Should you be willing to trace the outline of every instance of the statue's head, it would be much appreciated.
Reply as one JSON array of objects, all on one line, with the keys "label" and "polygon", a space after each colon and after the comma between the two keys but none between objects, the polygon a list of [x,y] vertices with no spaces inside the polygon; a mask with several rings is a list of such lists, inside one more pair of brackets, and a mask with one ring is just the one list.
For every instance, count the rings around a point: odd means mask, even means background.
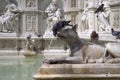
[{"label": "statue's head", "polygon": [[57,36],[61,39],[67,42],[72,42],[70,41],[74,42],[77,38],[78,40],[78,35],[76,31],[77,27],[77,25],[72,26],[74,27],[68,26],[64,27],[64,28],[57,32]]},{"label": "statue's head", "polygon": [[51,4],[52,3],[54,5],[58,4],[57,3],[57,0],[52,0]]},{"label": "statue's head", "polygon": [[4,0],[8,3],[12,3],[12,0]]}]

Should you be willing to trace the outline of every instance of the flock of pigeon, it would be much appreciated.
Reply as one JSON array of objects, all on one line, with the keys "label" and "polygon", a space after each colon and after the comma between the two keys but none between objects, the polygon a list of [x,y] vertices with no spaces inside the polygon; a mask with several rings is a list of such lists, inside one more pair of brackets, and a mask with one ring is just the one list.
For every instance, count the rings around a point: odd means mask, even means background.
[{"label": "flock of pigeon", "polygon": [[[60,21],[53,25],[52,32],[53,30],[53,35],[56,36],[58,31],[65,27],[66,26],[74,26],[70,24],[68,24],[72,21],[70,20],[67,21],[63,20],[65,21]],[[120,31],[115,31],[112,27],[111,32],[111,33],[114,37],[115,35],[117,39],[120,39]],[[104,11],[104,4],[102,4],[96,9],[95,13],[102,12]],[[43,35],[39,34],[41,33],[35,32],[36,36],[40,37],[41,36]]]},{"label": "flock of pigeon", "polygon": [[[70,20],[68,21],[60,21],[54,25],[52,31],[53,29],[53,35],[56,36],[58,31],[65,27],[66,26],[73,26],[68,23],[72,22]],[[120,31],[115,31],[112,27],[111,32],[111,33],[114,37],[115,35],[117,39],[120,39]]]}]

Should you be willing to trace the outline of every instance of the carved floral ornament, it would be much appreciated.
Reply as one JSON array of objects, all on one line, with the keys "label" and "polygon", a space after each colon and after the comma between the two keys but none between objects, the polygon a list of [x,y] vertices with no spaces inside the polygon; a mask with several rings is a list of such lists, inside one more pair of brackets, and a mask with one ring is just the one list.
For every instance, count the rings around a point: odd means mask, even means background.
[{"label": "carved floral ornament", "polygon": [[35,7],[36,6],[35,1],[36,0],[26,0],[26,7]]},{"label": "carved floral ornament", "polygon": [[26,31],[35,31],[36,27],[36,15],[35,14],[33,15],[27,15],[26,18],[26,24],[27,22],[26,27],[27,25]]}]

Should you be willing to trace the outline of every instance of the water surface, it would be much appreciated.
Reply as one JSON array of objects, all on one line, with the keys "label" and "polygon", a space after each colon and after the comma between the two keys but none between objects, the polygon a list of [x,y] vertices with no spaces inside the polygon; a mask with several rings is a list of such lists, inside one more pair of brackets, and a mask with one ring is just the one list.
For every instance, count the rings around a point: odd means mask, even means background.
[{"label": "water surface", "polygon": [[34,80],[33,77],[33,76],[37,71],[37,69],[41,66],[43,58],[45,58],[41,55],[36,55],[38,56],[27,57],[23,58],[15,57],[17,58],[12,57],[14,58],[9,58],[12,56],[10,56],[7,58],[0,58],[0,80]]}]

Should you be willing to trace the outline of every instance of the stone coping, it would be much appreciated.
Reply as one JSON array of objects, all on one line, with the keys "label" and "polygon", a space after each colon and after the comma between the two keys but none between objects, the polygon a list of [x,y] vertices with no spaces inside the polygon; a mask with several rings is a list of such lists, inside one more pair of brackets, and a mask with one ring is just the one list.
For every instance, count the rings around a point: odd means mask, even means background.
[{"label": "stone coping", "polygon": [[58,79],[63,80],[69,80],[73,79],[71,80],[79,79],[77,80],[83,79],[81,80],[86,79],[84,80],[93,79],[91,80],[96,79],[94,80],[102,79],[100,80],[104,79],[103,80],[107,79],[111,80],[109,79],[113,80],[117,80],[116,79],[120,80],[120,74],[62,74],[64,75],[56,74],[58,75],[55,74],[53,75],[35,75],[32,77],[36,80],[55,80],[53,79],[60,80]]},{"label": "stone coping", "polygon": [[37,80],[42,80],[57,79],[55,80],[60,79],[60,80],[65,79],[65,80],[68,79],[73,79],[73,80],[77,78],[80,79],[80,78],[84,78],[86,80],[88,78],[109,78],[112,80],[115,80],[110,78],[119,78],[117,79],[120,80],[120,64],[116,64],[102,63],[104,64],[99,63],[95,63],[93,64],[55,64],[51,65],[47,64],[44,64],[38,69],[37,74],[36,74],[32,77]]}]

